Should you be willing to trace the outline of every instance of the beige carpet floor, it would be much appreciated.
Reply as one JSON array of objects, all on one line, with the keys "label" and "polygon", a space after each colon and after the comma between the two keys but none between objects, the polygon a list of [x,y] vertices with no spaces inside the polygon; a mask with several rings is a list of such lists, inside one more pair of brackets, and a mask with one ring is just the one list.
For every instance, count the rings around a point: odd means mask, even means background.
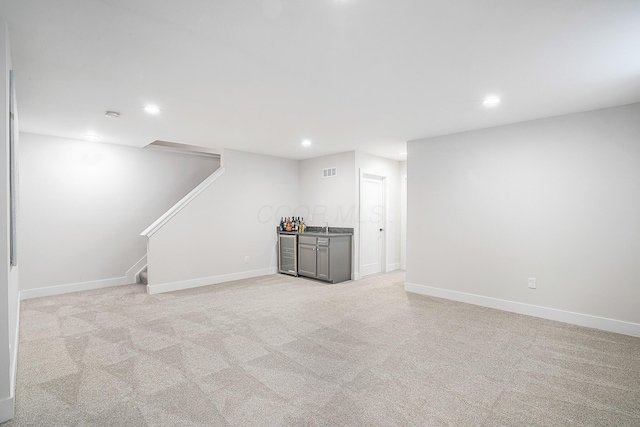
[{"label": "beige carpet floor", "polygon": [[640,426],[640,339],[450,301],[404,293],[401,271],[334,285],[280,275],[269,276],[156,296],[145,295],[144,287],[135,285],[29,300],[22,302],[15,419],[5,426],[584,426]]}]

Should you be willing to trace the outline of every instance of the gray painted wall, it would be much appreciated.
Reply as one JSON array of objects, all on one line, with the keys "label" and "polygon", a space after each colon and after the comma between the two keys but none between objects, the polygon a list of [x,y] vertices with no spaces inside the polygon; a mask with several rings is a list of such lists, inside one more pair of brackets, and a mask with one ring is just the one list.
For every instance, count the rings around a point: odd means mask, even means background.
[{"label": "gray painted wall", "polygon": [[[408,158],[408,244],[407,283],[635,323],[640,322],[640,104],[619,107],[410,142]],[[527,289],[527,277],[537,277],[537,290]]]},{"label": "gray painted wall", "polygon": [[142,231],[216,169],[220,166],[217,159],[159,151],[30,134],[21,134],[20,179],[22,216],[20,243],[21,287],[22,291],[54,286],[96,281],[124,276],[127,270],[146,254],[146,238],[139,236]]}]

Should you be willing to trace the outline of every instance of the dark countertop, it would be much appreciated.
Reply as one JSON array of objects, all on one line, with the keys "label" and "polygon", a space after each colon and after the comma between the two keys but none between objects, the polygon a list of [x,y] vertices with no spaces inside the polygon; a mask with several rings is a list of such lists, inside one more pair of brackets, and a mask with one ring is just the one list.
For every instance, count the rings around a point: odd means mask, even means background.
[{"label": "dark countertop", "polygon": [[302,233],[292,232],[285,232],[287,231],[279,232],[281,231],[277,232],[280,234],[287,235],[295,235],[321,237],[332,237],[347,236],[351,236],[354,234],[351,232],[328,232],[330,233],[322,232],[306,232]]},{"label": "dark countertop", "polygon": [[324,227],[309,226],[304,233],[281,231],[277,230],[278,234],[293,235],[306,235],[320,237],[327,237],[352,236],[353,234],[353,228],[339,227],[329,227],[329,233],[324,232]]}]

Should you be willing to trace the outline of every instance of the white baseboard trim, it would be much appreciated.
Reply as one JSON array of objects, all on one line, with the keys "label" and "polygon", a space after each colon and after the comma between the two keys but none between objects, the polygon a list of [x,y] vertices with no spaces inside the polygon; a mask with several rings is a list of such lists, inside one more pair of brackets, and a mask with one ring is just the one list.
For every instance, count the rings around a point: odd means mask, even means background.
[{"label": "white baseboard trim", "polygon": [[46,287],[34,289],[30,289],[22,290],[20,294],[22,300],[59,295],[82,291],[92,290],[125,285],[134,283],[126,277],[122,277],[91,281],[83,282]]},{"label": "white baseboard trim", "polygon": [[145,255],[129,269],[124,277],[120,277],[90,281],[39,288],[21,290],[19,299],[24,300],[43,297],[59,295],[82,291],[92,290],[125,285],[134,284],[136,276],[146,265],[147,261],[147,256]]},{"label": "white baseboard trim", "polygon": [[10,397],[2,400],[0,400],[0,423],[13,419],[15,414],[15,400],[14,395]]},{"label": "white baseboard trim", "polygon": [[237,280],[239,280],[268,275],[277,273],[277,268],[273,267],[274,268],[267,268],[215,276],[160,284],[147,285],[147,294],[155,294],[169,292],[217,284]]},{"label": "white baseboard trim", "polygon": [[493,298],[479,295],[460,292],[411,283],[405,282],[404,289],[408,292],[452,300],[486,307],[542,318],[601,330],[633,336],[640,337],[640,324],[567,311],[512,301]]}]

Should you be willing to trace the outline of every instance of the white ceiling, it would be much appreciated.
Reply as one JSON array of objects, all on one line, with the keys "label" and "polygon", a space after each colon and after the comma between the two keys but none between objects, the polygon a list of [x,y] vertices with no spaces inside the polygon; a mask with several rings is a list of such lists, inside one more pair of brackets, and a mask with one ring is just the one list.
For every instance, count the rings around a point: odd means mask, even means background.
[{"label": "white ceiling", "polygon": [[[640,101],[640,0],[627,0],[217,0],[1,0],[0,17],[9,24],[21,131],[74,138],[95,132],[106,142],[142,147],[156,140],[235,149],[301,159],[355,149],[399,160],[409,140]],[[491,109],[482,108],[482,98],[491,94],[502,96],[501,106]],[[163,109],[158,116],[147,115],[142,108],[151,102]],[[104,117],[105,109],[121,112],[119,120]],[[299,146],[303,137],[314,141],[311,149]]]}]

